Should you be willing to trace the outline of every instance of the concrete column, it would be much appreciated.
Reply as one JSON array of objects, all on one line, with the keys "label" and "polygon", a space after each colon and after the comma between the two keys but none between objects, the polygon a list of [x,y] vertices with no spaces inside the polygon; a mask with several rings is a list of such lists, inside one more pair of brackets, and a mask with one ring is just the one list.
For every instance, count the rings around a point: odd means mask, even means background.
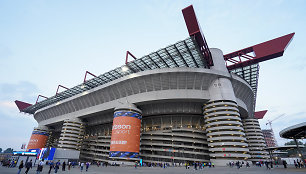
[{"label": "concrete column", "polygon": [[140,147],[140,140],[141,118],[142,118],[141,111],[133,104],[125,103],[115,109],[113,123],[109,157],[118,160],[122,159],[127,160],[131,160],[133,161],[138,160]]},{"label": "concrete column", "polygon": [[80,155],[80,150],[83,139],[84,133],[84,124],[80,119],[77,118],[73,119],[64,120],[59,140],[58,147],[55,153],[54,159],[57,160],[65,161],[72,160],[78,160]]},{"label": "concrete column", "polygon": [[[206,131],[211,160],[215,165],[224,166],[231,161],[244,160],[248,160],[250,158],[248,146],[246,139],[237,104],[236,99],[231,81],[227,78],[218,78],[210,85],[209,90],[210,96],[211,98],[209,102],[204,105],[204,115]],[[224,60],[222,51],[218,49],[210,49],[213,58],[214,64],[211,69],[219,71],[228,72]]]},{"label": "concrete column", "polygon": [[32,149],[44,148],[48,139],[49,134],[48,131],[48,127],[44,126],[37,126],[39,127],[35,127],[33,131],[29,142],[27,148],[27,150]]},{"label": "concrete column", "polygon": [[58,148],[65,149],[75,150],[80,151],[81,144],[83,139],[84,131],[84,124],[80,119],[74,118],[76,119],[72,119],[64,120],[64,121],[61,133],[59,140]]},{"label": "concrete column", "polygon": [[250,161],[255,162],[260,161],[264,161],[268,159],[268,157],[269,159],[268,152],[263,149],[266,147],[264,138],[259,124],[258,119],[254,119],[248,118],[247,119],[243,119],[242,121],[245,132],[249,150],[249,154],[251,155]]},{"label": "concrete column", "polygon": [[46,147],[54,147],[54,138],[53,133],[54,131],[53,130],[49,130],[48,134],[49,132],[49,136],[46,143]]}]

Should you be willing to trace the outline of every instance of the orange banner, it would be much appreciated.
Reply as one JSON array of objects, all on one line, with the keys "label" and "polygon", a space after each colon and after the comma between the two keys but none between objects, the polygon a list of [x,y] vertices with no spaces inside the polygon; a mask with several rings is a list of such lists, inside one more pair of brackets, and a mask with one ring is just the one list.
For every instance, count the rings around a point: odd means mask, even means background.
[{"label": "orange banner", "polygon": [[29,149],[33,149],[44,148],[46,144],[48,137],[47,135],[33,134],[32,135],[28,144],[27,149],[27,150]]},{"label": "orange banner", "polygon": [[112,133],[111,140],[110,151],[135,152],[139,152],[140,140],[140,136],[141,120],[137,118],[133,117],[119,116],[120,117],[115,117],[113,121]]}]

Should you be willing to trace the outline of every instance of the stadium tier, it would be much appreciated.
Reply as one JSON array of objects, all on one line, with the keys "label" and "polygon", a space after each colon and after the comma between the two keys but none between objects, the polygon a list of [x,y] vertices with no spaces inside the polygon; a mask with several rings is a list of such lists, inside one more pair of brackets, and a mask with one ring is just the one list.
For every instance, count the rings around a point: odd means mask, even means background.
[{"label": "stadium tier", "polygon": [[282,56],[285,49],[292,38],[294,33],[228,54],[224,55],[220,49],[208,47],[195,16],[192,5],[182,10],[189,33],[188,38],[137,59],[129,51],[126,56],[130,55],[136,59],[129,62],[127,58],[126,64],[88,80],[81,84],[38,102],[33,105],[19,101],[15,102],[21,112],[32,114],[39,125],[33,132],[30,142],[31,148],[56,147],[61,153],[57,158],[74,160],[110,162],[133,162],[140,159],[144,162],[165,162],[174,163],[197,162],[212,162],[216,165],[224,165],[231,161],[243,160],[254,162],[267,159],[268,155],[264,149],[266,145],[256,115],[254,118],[258,82],[259,62]]}]

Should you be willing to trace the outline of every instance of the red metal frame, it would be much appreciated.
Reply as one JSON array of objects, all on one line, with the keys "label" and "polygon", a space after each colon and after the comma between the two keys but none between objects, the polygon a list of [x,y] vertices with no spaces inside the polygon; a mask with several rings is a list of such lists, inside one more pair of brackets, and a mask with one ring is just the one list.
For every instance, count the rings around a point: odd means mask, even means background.
[{"label": "red metal frame", "polygon": [[187,28],[190,36],[195,38],[196,42],[197,42],[204,57],[208,65],[209,66],[213,66],[213,62],[210,50],[209,49],[202,31],[201,30],[201,29],[196,16],[192,5],[190,5],[182,10],[182,11]]},{"label": "red metal frame", "polygon": [[88,71],[86,71],[83,83],[87,82],[86,81],[87,74],[89,74],[94,77],[98,77],[97,76]]},{"label": "red metal frame", "polygon": [[[248,66],[254,64],[271,59],[282,56],[286,48],[289,44],[293,37],[295,33],[292,33],[263,43],[261,43],[253,46],[237,51],[224,55],[224,58],[227,64],[228,71],[236,68]],[[204,36],[197,19],[192,4],[182,10],[184,18],[190,37],[193,37],[197,43],[203,56],[206,61],[208,66],[213,66],[213,62],[211,54]],[[32,105],[31,104],[16,100],[15,102],[20,111]],[[254,118],[255,117],[263,118],[264,114],[268,111],[258,111],[260,112],[255,112]],[[132,56],[135,60],[137,59],[133,54],[128,51],[126,53],[126,59],[125,64],[129,63],[128,62],[128,55]],[[97,76],[87,71],[85,72],[84,82],[86,82],[87,73],[94,77],[98,77]],[[61,87],[66,89],[70,89],[61,85],[58,85],[56,93],[57,94],[60,86]],[[49,98],[41,95],[38,95],[37,99],[35,104],[37,104],[39,97],[43,97],[47,99]],[[253,52],[255,56],[247,55]]]},{"label": "red metal frame", "polygon": [[20,112],[23,112],[21,111],[28,107],[33,105],[25,102],[24,102],[16,100],[15,99],[15,104],[16,104]]},{"label": "red metal frame", "polygon": [[57,90],[55,95],[59,94],[58,93],[59,88],[61,87],[68,90],[69,88],[66,87],[61,85],[58,85]]},{"label": "red metal frame", "polygon": [[263,118],[267,112],[269,110],[264,110],[262,111],[258,111],[254,113],[254,118],[259,119],[263,119]]},{"label": "red metal frame", "polygon": [[[291,33],[284,36],[273,39],[253,46],[237,51],[224,55],[224,58],[227,64],[227,67],[230,70],[241,67],[243,67],[258,63],[264,61],[282,56],[286,48],[289,44],[293,37],[295,33]],[[247,55],[250,53],[254,53],[255,56]],[[231,64],[229,66],[228,63],[229,63]]]},{"label": "red metal frame", "polygon": [[37,104],[39,97],[43,97],[43,98],[47,99],[49,98],[41,95],[38,95],[37,99],[35,104]]},{"label": "red metal frame", "polygon": [[135,59],[136,60],[137,59],[133,54],[128,51],[126,53],[126,59],[125,64],[129,63],[128,62],[128,57],[129,55]]}]

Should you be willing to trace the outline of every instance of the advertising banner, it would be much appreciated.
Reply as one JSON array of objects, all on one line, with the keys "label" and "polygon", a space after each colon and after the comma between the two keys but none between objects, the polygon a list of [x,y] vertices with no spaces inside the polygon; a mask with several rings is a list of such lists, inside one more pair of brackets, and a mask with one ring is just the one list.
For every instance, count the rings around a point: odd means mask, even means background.
[{"label": "advertising banner", "polygon": [[48,138],[48,134],[44,132],[33,131],[32,134],[32,135],[28,144],[27,149],[35,149],[44,148],[46,144]]},{"label": "advertising banner", "polygon": [[42,160],[53,160],[56,149],[57,148],[48,147],[50,148],[43,148],[33,149],[29,149],[29,153],[33,153],[38,154],[36,155],[37,159]]},{"label": "advertising banner", "polygon": [[141,117],[139,113],[132,111],[118,111],[114,113],[114,117],[112,130],[112,134],[110,148],[110,157],[132,158],[136,158],[139,156],[140,140]]}]

